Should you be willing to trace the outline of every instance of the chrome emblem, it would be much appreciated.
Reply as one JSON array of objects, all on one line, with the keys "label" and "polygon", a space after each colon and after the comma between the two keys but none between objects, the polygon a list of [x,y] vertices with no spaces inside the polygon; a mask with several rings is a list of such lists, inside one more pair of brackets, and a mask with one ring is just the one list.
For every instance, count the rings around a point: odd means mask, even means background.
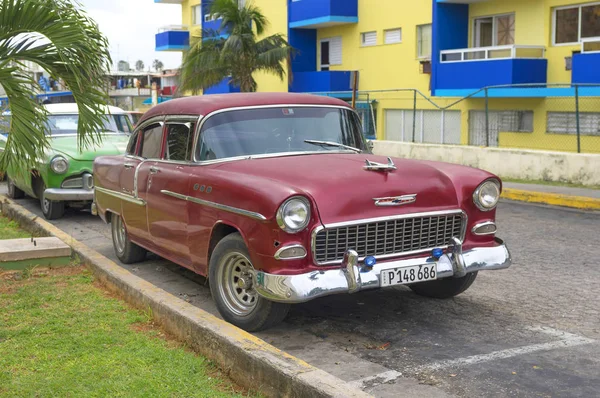
[{"label": "chrome emblem", "polygon": [[394,163],[392,159],[388,156],[388,163],[386,164],[379,163],[377,162],[373,162],[367,159],[365,162],[366,164],[363,168],[363,169],[371,171],[382,171],[397,170],[397,168]]},{"label": "chrome emblem", "polygon": [[377,198],[373,198],[376,206],[399,206],[415,202],[417,194],[409,194],[411,195],[406,195],[394,197]]}]

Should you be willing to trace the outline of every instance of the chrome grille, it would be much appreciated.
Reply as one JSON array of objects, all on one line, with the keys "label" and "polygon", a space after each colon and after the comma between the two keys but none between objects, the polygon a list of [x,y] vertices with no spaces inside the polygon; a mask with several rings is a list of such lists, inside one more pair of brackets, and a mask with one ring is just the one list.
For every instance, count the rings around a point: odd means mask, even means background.
[{"label": "chrome grille", "polygon": [[356,250],[361,259],[367,256],[391,257],[397,255],[407,254],[425,251],[440,247],[447,247],[449,240],[453,237],[464,239],[464,226],[466,222],[462,212],[429,215],[411,215],[407,217],[379,220],[348,225],[335,226],[318,230],[313,237],[313,252],[315,260],[318,264],[324,264],[340,262],[348,249]]}]

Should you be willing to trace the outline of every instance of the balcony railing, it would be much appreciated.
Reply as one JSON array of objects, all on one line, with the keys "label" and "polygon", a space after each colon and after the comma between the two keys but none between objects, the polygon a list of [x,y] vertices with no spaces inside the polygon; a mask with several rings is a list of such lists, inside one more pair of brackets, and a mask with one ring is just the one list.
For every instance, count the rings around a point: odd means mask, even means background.
[{"label": "balcony railing", "polygon": [[508,45],[504,46],[483,47],[446,50],[440,52],[440,63],[462,62],[492,60],[513,59],[544,59],[546,49],[542,46],[518,45]]},{"label": "balcony railing", "polygon": [[190,34],[186,25],[167,25],[159,28],[159,32],[155,36],[155,51],[181,51],[189,48],[189,38]]}]

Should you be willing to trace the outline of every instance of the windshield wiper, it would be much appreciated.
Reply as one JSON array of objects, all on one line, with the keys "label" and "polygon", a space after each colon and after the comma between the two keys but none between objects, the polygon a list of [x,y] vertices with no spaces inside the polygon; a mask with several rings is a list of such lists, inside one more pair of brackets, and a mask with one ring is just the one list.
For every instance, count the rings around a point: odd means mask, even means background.
[{"label": "windshield wiper", "polygon": [[340,143],[330,141],[308,140],[304,140],[305,143],[324,146],[329,146],[343,148],[351,150],[355,152],[360,153],[362,152],[362,150],[354,147],[345,145]]}]

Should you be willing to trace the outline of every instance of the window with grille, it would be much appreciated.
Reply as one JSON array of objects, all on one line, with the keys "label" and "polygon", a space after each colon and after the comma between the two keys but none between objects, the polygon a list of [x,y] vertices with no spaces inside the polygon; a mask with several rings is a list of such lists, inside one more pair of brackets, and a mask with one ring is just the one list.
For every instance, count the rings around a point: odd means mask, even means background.
[{"label": "window with grille", "polygon": [[384,30],[384,40],[385,44],[388,44],[401,43],[402,39],[402,32],[401,28],[398,28],[394,29]]},{"label": "window with grille", "polygon": [[533,111],[503,111],[499,113],[499,131],[506,132],[534,132],[534,115]]},{"label": "window with grille", "polygon": [[432,27],[431,23],[426,25],[421,25],[417,26],[417,57],[420,59],[431,59],[432,47]]},{"label": "window with grille", "polygon": [[373,31],[371,32],[367,32],[361,33],[361,42],[362,46],[373,46],[377,44],[377,32]]},{"label": "window with grille", "polygon": [[[547,117],[547,132],[551,134],[566,134],[573,135],[577,134],[577,117],[575,112],[548,112]],[[581,135],[585,135],[600,136],[600,113],[591,113],[583,112],[579,114],[579,129]]]}]

